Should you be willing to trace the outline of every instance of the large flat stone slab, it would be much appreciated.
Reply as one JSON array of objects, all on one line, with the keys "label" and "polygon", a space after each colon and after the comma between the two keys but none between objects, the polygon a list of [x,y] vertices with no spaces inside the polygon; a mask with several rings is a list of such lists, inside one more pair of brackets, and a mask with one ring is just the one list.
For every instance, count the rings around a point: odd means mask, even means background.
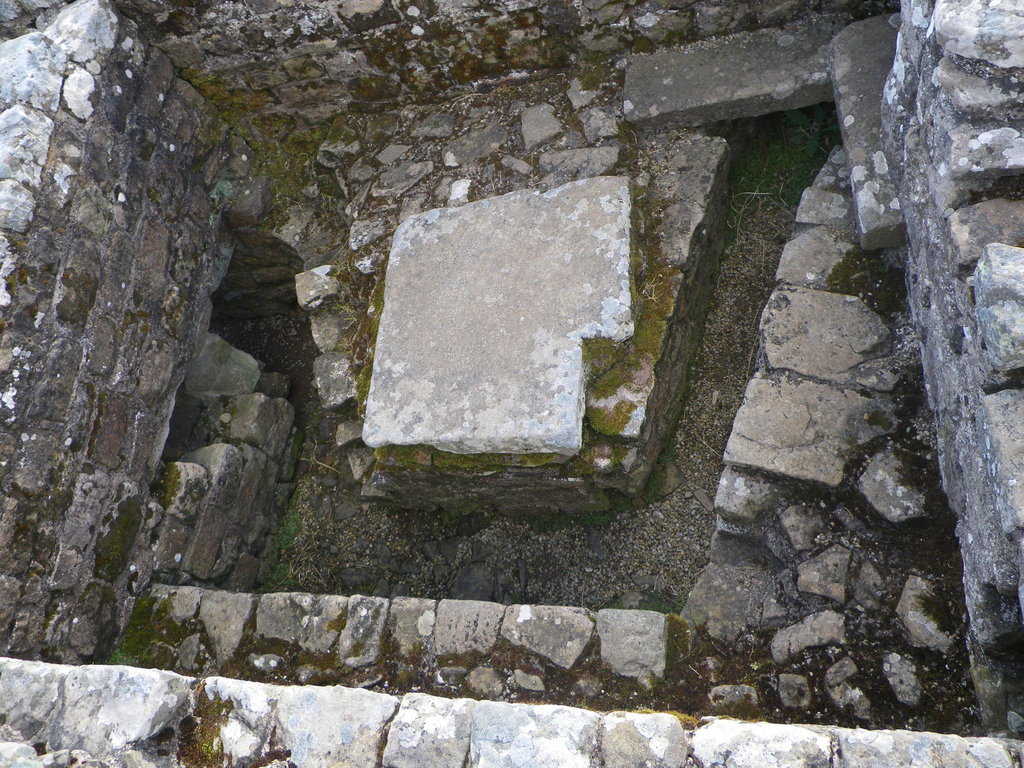
[{"label": "large flat stone slab", "polygon": [[623,113],[626,119],[637,124],[669,124],[693,126],[725,119],[749,117],[806,106],[832,99],[827,60],[828,46],[836,29],[821,22],[814,25],[783,30],[764,30],[736,35],[711,42],[705,41],[677,50],[670,50],[634,58],[627,66],[623,100]]},{"label": "large flat stone slab", "polygon": [[889,431],[893,423],[892,405],[887,399],[866,397],[856,392],[810,381],[773,378],[758,373],[749,382],[724,453],[725,463],[750,467],[796,479],[812,481],[835,487],[842,481],[844,468],[850,453],[856,446]]},{"label": "large flat stone slab", "polygon": [[995,369],[1006,372],[1024,366],[1024,249],[999,243],[990,243],[985,248],[974,274],[974,286],[979,329],[990,361]]},{"label": "large flat stone slab", "polygon": [[1024,530],[1024,483],[1020,482],[1024,475],[1024,392],[1017,390],[1004,390],[982,397],[982,416],[980,423],[985,450],[982,457],[987,473],[991,479],[996,506],[1004,534],[1017,535]]},{"label": "large flat stone slab", "polygon": [[896,381],[888,356],[891,346],[891,334],[879,317],[854,296],[800,288],[777,289],[769,299],[761,318],[760,329],[767,361],[770,367],[790,370],[805,375],[834,382],[842,386],[860,386],[878,390],[891,390]]},{"label": "large flat stone slab", "polygon": [[387,270],[384,306],[379,327],[363,434],[367,445],[427,445],[457,453],[516,453],[547,452],[571,455],[580,450],[584,409],[582,339],[598,337],[623,340],[632,335],[629,262],[630,242],[630,199],[627,179],[620,177],[599,177],[567,184],[547,192],[520,191],[450,209],[438,209],[410,217],[396,231]]},{"label": "large flat stone slab", "polygon": [[872,249],[901,246],[905,240],[905,229],[900,205],[881,144],[881,115],[882,93],[886,78],[893,65],[897,31],[889,21],[889,16],[880,16],[851,24],[838,34],[833,42],[832,77],[839,122],[851,172],[851,182],[859,237],[862,248]]}]

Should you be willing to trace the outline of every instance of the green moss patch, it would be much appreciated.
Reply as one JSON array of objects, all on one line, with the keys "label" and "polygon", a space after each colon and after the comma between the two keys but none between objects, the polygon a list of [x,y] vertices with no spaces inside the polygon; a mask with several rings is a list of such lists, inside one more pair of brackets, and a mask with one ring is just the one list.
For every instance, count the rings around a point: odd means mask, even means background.
[{"label": "green moss patch", "polygon": [[831,271],[826,281],[828,290],[849,295],[858,296],[875,312],[886,317],[891,317],[906,307],[904,277],[902,271],[889,265],[878,252],[867,252],[855,247]]},{"label": "green moss patch", "polygon": [[95,575],[110,581],[116,580],[128,565],[142,522],[141,498],[133,496],[123,501],[118,505],[116,515],[109,521],[107,529],[97,542],[95,553]]}]

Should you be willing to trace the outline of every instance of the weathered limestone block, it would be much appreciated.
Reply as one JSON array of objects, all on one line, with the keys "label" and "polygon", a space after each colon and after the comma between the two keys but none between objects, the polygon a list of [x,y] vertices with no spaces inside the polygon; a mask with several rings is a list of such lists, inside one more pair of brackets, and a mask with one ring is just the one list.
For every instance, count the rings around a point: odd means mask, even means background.
[{"label": "weathered limestone block", "polygon": [[[452,209],[434,210],[408,218],[396,232],[390,257],[363,434],[366,445],[428,445],[454,452],[528,453],[532,452],[577,453],[581,444],[583,409],[582,338],[605,337],[620,341],[632,334],[629,287],[629,197],[626,179],[610,177],[569,184],[546,193],[522,191]],[[545,274],[543,283],[530,279],[534,274]]]},{"label": "weathered limestone block", "polygon": [[1024,366],[1024,249],[997,243],[987,245],[974,273],[974,287],[979,326],[986,351],[993,366],[1001,372]]},{"label": "weathered limestone block", "polygon": [[563,669],[571,669],[589,643],[593,634],[594,622],[587,610],[582,608],[520,605],[511,605],[505,611],[500,634],[510,642],[547,658]]},{"label": "weathered limestone block", "polygon": [[444,699],[417,693],[409,693],[402,698],[401,705],[390,726],[383,754],[383,768],[422,768],[426,766],[463,766],[469,754],[471,715],[478,702],[468,699]]},{"label": "weathered limestone block", "polygon": [[204,591],[199,608],[199,616],[207,633],[212,641],[218,661],[222,664],[231,658],[241,641],[245,625],[252,611],[254,600],[253,595],[218,591]]},{"label": "weathered limestone block", "polygon": [[231,706],[226,721],[220,726],[219,735],[225,758],[239,764],[245,764],[259,759],[262,755],[272,732],[277,701],[278,688],[258,683],[221,677],[210,677],[203,680],[201,693],[196,694],[210,702],[220,702]]},{"label": "weathered limestone block", "polygon": [[315,653],[326,653],[338,638],[339,630],[330,628],[347,615],[348,597],[331,595],[313,595],[298,593],[271,593],[260,596],[256,614],[256,634],[262,637],[297,643],[305,650]]},{"label": "weathered limestone block", "polygon": [[793,288],[776,290],[768,300],[760,322],[760,331],[768,365],[772,368],[787,369],[808,376],[833,382],[841,386],[857,386],[886,391],[895,385],[895,376],[887,356],[891,348],[891,335],[881,319],[855,297],[815,290]]},{"label": "weathered limestone block", "polygon": [[1003,68],[1024,68],[1024,15],[1018,5],[1011,0],[937,0],[934,11],[934,26],[937,39],[947,53],[981,61]]},{"label": "weathered limestone block", "polygon": [[398,597],[392,599],[388,619],[388,628],[391,637],[397,644],[400,655],[406,656],[430,650],[430,643],[436,620],[437,601],[420,598]]},{"label": "weathered limestone block", "polygon": [[11,179],[31,187],[38,187],[49,149],[49,144],[54,125],[52,120],[44,114],[19,104],[0,113],[0,179]]},{"label": "weathered limestone block", "polygon": [[893,64],[897,31],[886,15],[852,24],[839,33],[833,41],[831,71],[839,122],[851,172],[850,177],[861,247],[865,249],[897,247],[905,241],[905,230],[899,201],[889,173],[889,165],[881,146],[881,107],[883,86]]},{"label": "weathered limestone block", "polygon": [[530,768],[549,765],[564,768],[588,768],[598,760],[598,730],[600,726],[600,716],[593,712],[561,706],[545,705],[527,707],[499,702],[481,701],[473,708],[470,741],[470,764],[476,766],[505,766],[509,768]]},{"label": "weathered limestone block", "polygon": [[341,283],[330,274],[331,265],[324,265],[308,271],[299,273],[295,277],[297,299],[300,307],[304,309],[316,309],[327,299],[337,296],[341,290]]},{"label": "weathered limestone block", "polygon": [[732,466],[727,466],[721,474],[714,501],[714,512],[729,521],[736,523],[753,523],[765,513],[774,509],[783,498],[784,492],[778,485]]},{"label": "weathered limestone block", "polygon": [[1005,745],[994,739],[964,739],[959,736],[929,733],[917,733],[909,731],[888,731],[852,730],[836,728],[834,731],[843,765],[864,766],[875,764],[914,764],[939,766],[956,765],[998,768],[1009,768],[1013,763]]},{"label": "weathered limestone block", "polygon": [[235,348],[216,334],[207,333],[202,346],[190,365],[183,385],[185,392],[198,397],[213,397],[223,395],[235,395],[252,393],[260,374],[258,362],[248,354]]},{"label": "weathered limestone block", "polygon": [[297,765],[324,766],[341,764],[359,768],[375,768],[385,728],[398,707],[399,700],[394,697],[365,690],[338,687],[288,686],[280,689],[276,714],[276,734],[282,744],[291,751],[291,758]]},{"label": "weathered limestone block", "polygon": [[82,666],[70,669],[64,681],[59,706],[45,740],[54,749],[80,748],[95,754],[106,753],[153,736],[167,727],[177,723],[188,695],[191,680],[169,672],[113,666]]},{"label": "weathered limestone block", "polygon": [[441,600],[438,604],[434,630],[433,653],[438,657],[450,654],[461,655],[472,652],[487,654],[496,643],[505,610],[504,606],[490,602],[455,600]]},{"label": "weathered limestone block", "polygon": [[851,195],[843,191],[837,191],[812,186],[805,189],[802,194],[795,217],[796,223],[801,224],[826,225],[833,227],[847,227],[852,219],[853,209],[853,201]]},{"label": "weathered limestone block", "polygon": [[1011,201],[1003,199],[994,199],[958,209],[948,218],[948,229],[957,268],[961,270],[973,270],[978,260],[982,257],[985,247],[991,243],[1014,243],[1024,240],[1024,201]]},{"label": "weathered limestone block", "polygon": [[604,609],[597,613],[597,630],[601,643],[601,658],[616,674],[632,677],[648,684],[652,676],[659,678],[664,676],[667,639],[667,621],[665,615],[651,611]]},{"label": "weathered limestone block", "polygon": [[629,62],[623,94],[623,114],[628,121],[645,125],[672,124],[693,126],[720,120],[754,116],[800,107],[828,100],[831,96],[827,65],[827,48],[835,29],[828,24],[820,22],[809,26],[744,33],[706,44],[634,58]]},{"label": "weathered limestone block", "polygon": [[993,485],[993,495],[1002,530],[1005,534],[1019,536],[1024,529],[1024,428],[1024,394],[1019,390],[1005,390],[982,397],[982,418],[979,426],[984,448],[982,455],[985,469]]},{"label": "weathered limestone block", "polygon": [[801,591],[829,598],[840,604],[845,603],[846,595],[847,574],[851,557],[850,550],[840,545],[834,545],[822,553],[799,564],[797,570],[797,588]]},{"label": "weathered limestone block", "polygon": [[228,439],[234,442],[247,443],[258,448],[275,460],[281,456],[289,436],[294,418],[294,408],[285,398],[270,398],[259,392],[234,396],[228,403],[227,413],[231,418],[227,431]]},{"label": "weathered limestone block", "polygon": [[893,426],[891,405],[886,399],[865,397],[855,392],[806,381],[794,381],[757,374],[750,380],[724,454],[724,462],[753,468],[798,479],[814,481],[835,487],[842,481],[844,468],[851,448],[889,431]]},{"label": "weathered limestone block", "polygon": [[828,734],[798,726],[761,723],[749,723],[727,720],[716,720],[697,729],[692,736],[693,757],[705,766],[728,765],[773,768],[824,768],[831,765],[832,740]]},{"label": "weathered limestone block", "polygon": [[601,724],[601,755],[605,768],[633,768],[637,766],[648,768],[682,768],[690,751],[690,736],[682,727],[678,719],[671,715],[662,713],[644,714],[625,712],[612,712],[603,716]]},{"label": "weathered limestone block", "polygon": [[58,708],[64,684],[71,667],[59,665],[42,664],[37,662],[3,658],[0,662],[0,712],[4,714],[6,724],[33,742],[41,742],[47,739],[51,713]]},{"label": "weathered limestone block", "polygon": [[949,173],[955,179],[986,179],[1019,174],[1024,168],[1024,137],[1020,129],[1005,125],[993,128],[966,123],[953,126],[949,131],[950,140],[948,161]]},{"label": "weathered limestone block", "polygon": [[0,43],[0,100],[10,103],[19,102],[52,114],[57,110],[66,62],[66,54],[47,37],[38,31]]},{"label": "weathered limestone block", "polygon": [[979,120],[1019,120],[1024,118],[1024,107],[1020,102],[1020,86],[1009,78],[996,78],[993,71],[985,71],[985,78],[968,72],[947,56],[939,61],[934,71],[934,76],[945,93],[960,111]]},{"label": "weathered limestone block", "polygon": [[119,25],[119,21],[112,5],[108,0],[81,0],[64,7],[44,30],[44,34],[56,43],[71,60],[86,65],[112,49],[116,41]]},{"label": "weathered limestone block", "polygon": [[330,410],[336,410],[351,402],[356,396],[357,392],[356,383],[352,373],[351,363],[347,355],[331,351],[317,358],[314,364],[314,374],[321,403],[324,408]]}]

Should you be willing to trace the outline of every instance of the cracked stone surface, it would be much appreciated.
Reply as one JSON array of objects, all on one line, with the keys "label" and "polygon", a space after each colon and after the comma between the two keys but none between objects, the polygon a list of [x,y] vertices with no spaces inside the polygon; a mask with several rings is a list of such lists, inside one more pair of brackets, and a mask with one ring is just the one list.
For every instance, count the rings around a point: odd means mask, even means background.
[{"label": "cracked stone surface", "polygon": [[598,337],[622,341],[633,334],[630,298],[630,199],[626,178],[601,177],[564,185],[548,192],[520,191],[450,209],[438,209],[410,217],[397,230],[392,244],[363,435],[369,446],[425,444],[456,453],[516,453],[549,452],[571,455],[580,450],[584,409],[582,339]]},{"label": "cracked stone surface", "polygon": [[725,463],[751,467],[797,479],[815,481],[835,488],[842,480],[848,451],[855,446],[887,432],[893,423],[891,403],[887,399],[866,397],[855,392],[812,382],[769,377],[759,373],[750,380],[725,450]]}]

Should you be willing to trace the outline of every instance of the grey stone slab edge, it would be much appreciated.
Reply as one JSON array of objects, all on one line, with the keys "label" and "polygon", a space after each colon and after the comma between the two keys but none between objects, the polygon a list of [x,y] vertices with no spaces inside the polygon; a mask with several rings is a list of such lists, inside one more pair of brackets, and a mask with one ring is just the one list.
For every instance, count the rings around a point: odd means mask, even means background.
[{"label": "grey stone slab edge", "polygon": [[636,765],[709,768],[727,763],[734,768],[818,765],[857,768],[881,764],[937,768],[976,764],[996,768],[1013,768],[1020,761],[1022,742],[988,738],[963,738],[953,735],[756,723],[710,718],[689,731],[674,716],[662,713],[597,713],[572,707],[445,699],[413,693],[401,698],[338,686],[277,686],[215,677],[190,678],[163,671],[111,665],[82,667],[0,658],[0,714],[5,718],[0,753],[15,752],[19,744],[42,744],[47,752],[82,749],[105,766],[175,764],[156,755],[156,735],[178,726],[186,716],[206,716],[211,703],[219,703],[220,742],[225,758],[244,765],[267,756],[271,749],[287,749],[296,765],[309,766],[342,765],[391,768],[446,765],[501,766],[561,765],[590,766]]}]

